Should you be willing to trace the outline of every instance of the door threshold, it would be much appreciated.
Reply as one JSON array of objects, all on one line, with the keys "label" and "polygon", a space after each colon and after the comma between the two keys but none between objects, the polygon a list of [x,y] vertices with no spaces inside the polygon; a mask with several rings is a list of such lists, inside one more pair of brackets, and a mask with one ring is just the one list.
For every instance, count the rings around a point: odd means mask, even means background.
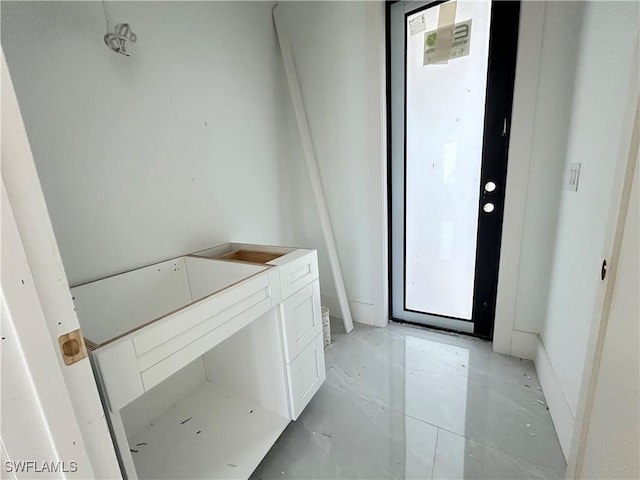
[{"label": "door threshold", "polygon": [[391,317],[388,321],[401,325],[409,325],[435,331],[439,333],[447,334],[453,336],[464,336],[471,337],[487,341],[493,341],[490,338],[467,331],[458,330],[441,326],[432,325],[428,325],[423,323]]}]

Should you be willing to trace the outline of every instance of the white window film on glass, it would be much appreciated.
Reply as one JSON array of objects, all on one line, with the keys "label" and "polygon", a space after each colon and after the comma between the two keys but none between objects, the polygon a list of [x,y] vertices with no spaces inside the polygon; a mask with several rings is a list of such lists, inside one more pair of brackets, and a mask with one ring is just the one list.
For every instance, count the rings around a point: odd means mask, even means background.
[{"label": "white window film on glass", "polygon": [[483,139],[491,2],[485,1],[457,1],[456,5],[452,45],[442,54],[442,44],[434,34],[439,25],[440,12],[448,9],[440,20],[441,28],[445,14],[452,19],[450,1],[409,15],[406,19],[406,117],[405,292],[405,309],[467,320],[471,320],[472,314],[480,181]]}]

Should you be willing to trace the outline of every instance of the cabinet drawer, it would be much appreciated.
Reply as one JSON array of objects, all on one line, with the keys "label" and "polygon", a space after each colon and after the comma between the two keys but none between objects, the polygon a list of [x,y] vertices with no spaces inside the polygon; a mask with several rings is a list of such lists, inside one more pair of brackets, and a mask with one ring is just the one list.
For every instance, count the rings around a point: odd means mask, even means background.
[{"label": "cabinet drawer", "polygon": [[287,373],[289,384],[289,389],[292,420],[296,420],[300,414],[320,387],[326,378],[324,352],[322,335],[318,335],[300,354],[291,364],[287,365]]},{"label": "cabinet drawer", "polygon": [[303,350],[308,345],[309,345],[322,330],[321,321],[321,304],[320,296],[319,281],[317,279],[312,283],[304,287],[283,302],[282,306],[283,322],[283,329],[285,348],[285,358],[287,363],[291,363]]},{"label": "cabinet drawer", "polygon": [[308,254],[294,260],[286,264],[282,265],[280,272],[280,277],[282,294],[282,298],[285,299],[304,286],[309,284],[319,277],[316,251],[313,251]]}]

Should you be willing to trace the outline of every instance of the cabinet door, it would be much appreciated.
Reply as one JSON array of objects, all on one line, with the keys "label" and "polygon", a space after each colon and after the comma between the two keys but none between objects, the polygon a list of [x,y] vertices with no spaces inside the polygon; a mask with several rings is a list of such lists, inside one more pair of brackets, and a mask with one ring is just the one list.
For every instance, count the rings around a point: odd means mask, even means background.
[{"label": "cabinet door", "polygon": [[280,269],[280,275],[282,294],[282,298],[285,299],[302,287],[309,284],[319,277],[316,251],[313,251],[308,254],[284,264]]},{"label": "cabinet door", "polygon": [[291,364],[287,365],[287,372],[289,383],[291,406],[291,415],[293,420],[296,420],[300,414],[320,387],[326,378],[324,352],[322,335],[318,335],[302,352]]},{"label": "cabinet door", "polygon": [[319,281],[315,280],[314,282],[301,289],[283,302],[282,312],[283,316],[283,328],[285,343],[285,358],[287,363],[291,363],[309,343],[313,341],[318,334],[322,332],[321,319],[321,313]]}]

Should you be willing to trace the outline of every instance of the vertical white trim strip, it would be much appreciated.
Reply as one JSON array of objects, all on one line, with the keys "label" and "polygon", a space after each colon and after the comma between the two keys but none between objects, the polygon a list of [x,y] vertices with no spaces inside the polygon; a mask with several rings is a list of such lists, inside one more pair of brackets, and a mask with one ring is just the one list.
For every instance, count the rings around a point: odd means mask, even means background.
[{"label": "vertical white trim strip", "polygon": [[328,251],[329,261],[346,332],[349,333],[353,328],[353,323],[344,284],[329,215],[327,208],[317,161],[315,154],[298,78],[295,70],[295,66],[286,25],[281,13],[281,7],[276,5],[273,11],[273,15],[293,104],[307,168],[325,242]]},{"label": "vertical white trim strip", "polygon": [[538,89],[543,42],[543,33],[546,2],[522,2],[521,6],[517,61],[513,105],[511,134],[508,158],[508,169],[505,190],[505,202],[496,307],[494,326],[493,350],[499,353],[510,355],[512,346],[517,307],[518,288],[529,180],[531,165],[531,153],[536,112]]}]

